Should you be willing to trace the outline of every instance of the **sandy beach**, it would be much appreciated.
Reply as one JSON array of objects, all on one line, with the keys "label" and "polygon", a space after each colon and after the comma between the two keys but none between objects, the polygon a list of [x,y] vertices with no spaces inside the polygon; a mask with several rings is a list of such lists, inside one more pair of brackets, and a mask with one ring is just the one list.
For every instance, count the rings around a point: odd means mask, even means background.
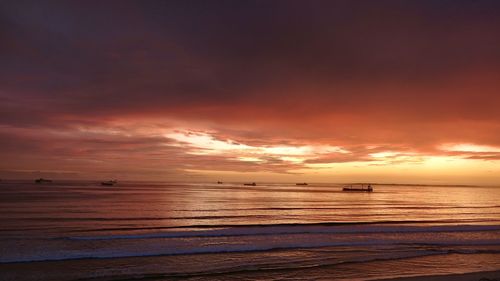
[{"label": "sandy beach", "polygon": [[377,279],[372,281],[500,281],[500,270],[497,271],[477,272],[462,274],[440,275],[423,276],[409,277],[398,278],[384,279]]}]

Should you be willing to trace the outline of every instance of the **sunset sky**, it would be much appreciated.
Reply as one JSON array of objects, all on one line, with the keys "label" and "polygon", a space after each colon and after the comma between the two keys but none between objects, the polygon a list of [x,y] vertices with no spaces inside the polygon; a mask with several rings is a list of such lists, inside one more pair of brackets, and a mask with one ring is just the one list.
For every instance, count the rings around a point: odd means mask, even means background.
[{"label": "sunset sky", "polygon": [[154,1],[0,1],[0,179],[32,179],[38,177],[58,179],[97,179],[187,181],[365,182],[496,185],[500,182],[500,1]]}]

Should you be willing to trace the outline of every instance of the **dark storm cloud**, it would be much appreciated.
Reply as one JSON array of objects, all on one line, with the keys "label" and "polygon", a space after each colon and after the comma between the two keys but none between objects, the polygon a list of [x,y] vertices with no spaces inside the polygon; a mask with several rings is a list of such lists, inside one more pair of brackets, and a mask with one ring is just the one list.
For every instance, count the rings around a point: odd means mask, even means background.
[{"label": "dark storm cloud", "polygon": [[306,87],[312,84],[318,95],[331,102],[360,102],[374,95],[391,98],[405,94],[397,93],[375,94],[365,90],[355,91],[338,85],[387,81],[411,83],[435,83],[471,69],[497,72],[500,56],[496,46],[500,45],[499,32],[500,20],[497,16],[500,6],[496,1],[405,1],[306,1],[223,1],[207,2],[137,1],[88,1],[80,2],[50,1],[45,3],[12,1],[3,3],[1,11],[2,61],[1,71],[2,95],[18,95],[32,97],[31,103],[55,107],[56,112],[78,112],[115,113],[207,104],[227,104],[249,102],[257,98],[270,103],[285,97],[314,102],[315,96],[289,92],[295,84]]}]

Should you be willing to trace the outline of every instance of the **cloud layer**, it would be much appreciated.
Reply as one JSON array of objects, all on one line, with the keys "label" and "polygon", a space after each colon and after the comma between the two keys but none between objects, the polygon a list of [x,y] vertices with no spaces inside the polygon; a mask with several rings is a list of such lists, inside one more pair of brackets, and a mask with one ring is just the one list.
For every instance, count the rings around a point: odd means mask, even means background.
[{"label": "cloud layer", "polygon": [[[500,36],[500,4],[496,1],[369,1],[363,2],[341,1],[214,1],[105,1],[64,2],[9,1],[0,3],[0,151],[5,159],[0,166],[0,177],[13,177],[46,172],[89,178],[127,175],[131,178],[176,179],[201,176],[198,171],[221,171],[312,175],[322,165],[356,163],[387,166],[387,171],[400,164],[424,163],[428,157],[454,157],[471,160],[467,167],[475,167],[477,176],[499,171],[500,109]],[[408,172],[409,180],[422,176]],[[467,146],[482,149],[463,150]]]}]

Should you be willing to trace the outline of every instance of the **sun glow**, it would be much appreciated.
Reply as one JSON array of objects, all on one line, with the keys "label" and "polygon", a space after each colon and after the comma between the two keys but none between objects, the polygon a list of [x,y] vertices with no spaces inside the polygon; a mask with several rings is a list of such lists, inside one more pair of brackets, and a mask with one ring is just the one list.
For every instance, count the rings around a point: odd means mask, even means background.
[{"label": "sun glow", "polygon": [[487,145],[483,145],[469,144],[465,143],[463,144],[443,144],[439,146],[439,149],[446,151],[461,152],[486,153],[500,153],[500,147],[489,146]]},{"label": "sun glow", "polygon": [[440,156],[420,155],[415,157],[412,161],[388,161],[384,159],[375,159],[371,161],[356,161],[345,163],[314,163],[306,164],[304,169],[297,170],[300,173],[308,173],[308,170],[314,171],[314,175],[318,178],[327,178],[334,177],[340,181],[343,179],[360,178],[367,181],[386,181],[390,179],[397,181],[405,181],[416,176],[424,183],[429,183],[433,182],[440,183],[460,182],[475,183],[490,182],[497,178],[500,171],[497,164],[493,161],[487,161],[471,159],[467,159],[459,156]]},{"label": "sun glow", "polygon": [[382,158],[393,157],[400,154],[401,153],[390,151],[383,151],[385,152],[380,152],[368,154],[372,157],[375,158]]},{"label": "sun glow", "polygon": [[213,135],[203,132],[178,131],[178,130],[173,132],[165,134],[166,138],[177,141],[172,145],[181,146],[186,146],[189,148],[187,153],[195,155],[227,155],[234,159],[246,162],[265,162],[264,157],[272,157],[278,160],[293,163],[301,163],[309,159],[314,159],[322,155],[335,153],[344,154],[351,153],[343,147],[323,145],[303,145],[299,146],[285,145],[276,145],[278,146],[266,145],[260,146],[243,144],[229,139],[218,139]]},{"label": "sun glow", "polygon": [[264,161],[264,160],[254,157],[239,157],[235,159],[246,162],[260,162]]}]

